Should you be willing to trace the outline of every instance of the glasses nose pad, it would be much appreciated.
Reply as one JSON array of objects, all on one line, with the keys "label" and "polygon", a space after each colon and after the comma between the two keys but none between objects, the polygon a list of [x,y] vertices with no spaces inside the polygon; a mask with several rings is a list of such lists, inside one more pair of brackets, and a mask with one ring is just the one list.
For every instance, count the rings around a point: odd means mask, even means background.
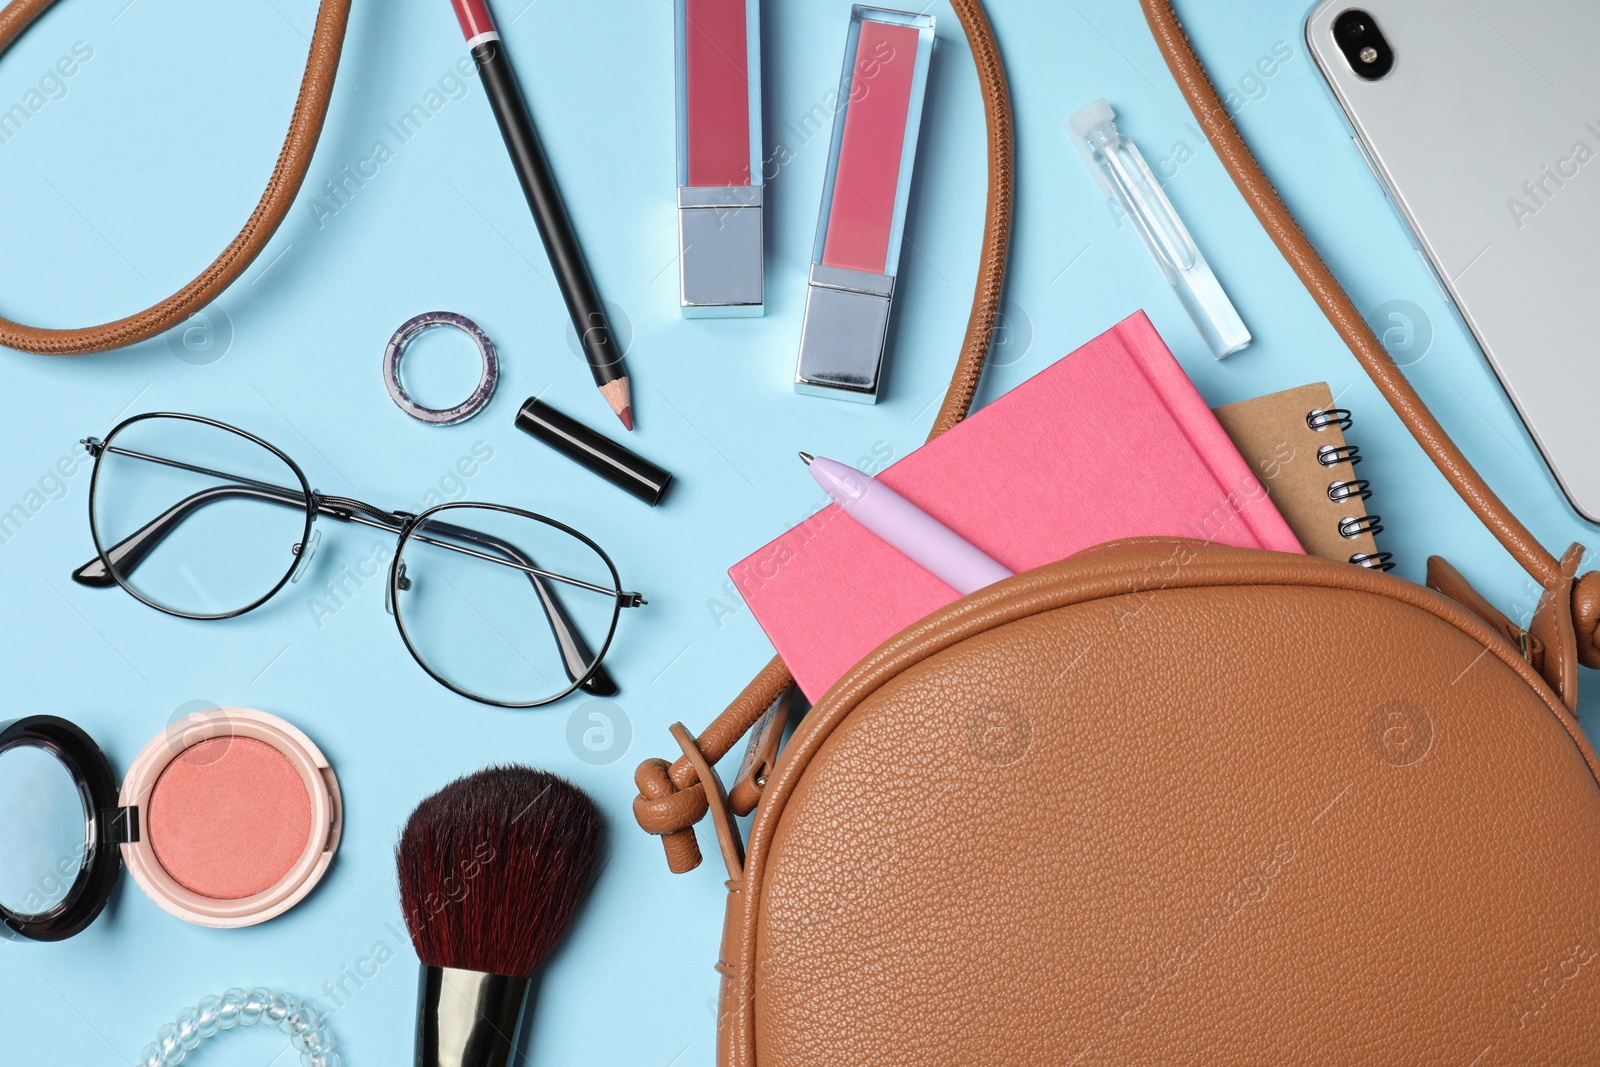
[{"label": "glasses nose pad", "polygon": [[406,564],[402,561],[397,560],[395,564],[395,581],[385,586],[385,611],[392,616],[396,614],[396,607],[394,599],[394,591],[397,586],[402,592],[411,589],[413,584],[407,575]]},{"label": "glasses nose pad", "polygon": [[313,529],[309,538],[304,542],[295,544],[293,551],[297,559],[290,578],[291,583],[298,583],[308,571],[310,562],[315,554],[321,538],[320,530]]}]

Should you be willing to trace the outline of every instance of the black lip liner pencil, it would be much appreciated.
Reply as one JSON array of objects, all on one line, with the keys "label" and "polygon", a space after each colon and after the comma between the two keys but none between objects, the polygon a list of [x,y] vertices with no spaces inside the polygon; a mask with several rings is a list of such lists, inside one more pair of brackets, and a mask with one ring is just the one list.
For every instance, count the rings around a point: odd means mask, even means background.
[{"label": "black lip liner pencil", "polygon": [[623,359],[518,83],[485,0],[451,0],[455,10],[538,229],[595,382],[601,394],[627,430],[634,429],[629,379]]}]

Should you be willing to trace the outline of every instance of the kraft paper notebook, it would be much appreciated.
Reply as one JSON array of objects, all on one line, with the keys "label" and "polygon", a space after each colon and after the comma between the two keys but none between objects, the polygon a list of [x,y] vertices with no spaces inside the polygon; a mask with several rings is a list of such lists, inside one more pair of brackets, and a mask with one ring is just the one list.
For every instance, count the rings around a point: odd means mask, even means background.
[{"label": "kraft paper notebook", "polygon": [[1216,408],[1214,413],[1231,439],[1266,487],[1277,508],[1308,553],[1341,562],[1386,561],[1389,557],[1380,555],[1374,535],[1382,531],[1380,516],[1368,512],[1363,501],[1369,486],[1356,475],[1355,466],[1361,459],[1359,448],[1346,442],[1343,431],[1351,422],[1349,412],[1338,408],[1327,383],[1316,383]]},{"label": "kraft paper notebook", "polygon": [[[1298,553],[1304,550],[1145,315],[1140,311],[875,476],[1015,572],[1032,569],[1109,540],[1139,535],[1180,536]],[[956,599],[955,591],[830,506],[730,568],[732,581],[810,699],[815,700],[868,652],[907,626]],[[796,492],[815,491],[796,465]]]}]

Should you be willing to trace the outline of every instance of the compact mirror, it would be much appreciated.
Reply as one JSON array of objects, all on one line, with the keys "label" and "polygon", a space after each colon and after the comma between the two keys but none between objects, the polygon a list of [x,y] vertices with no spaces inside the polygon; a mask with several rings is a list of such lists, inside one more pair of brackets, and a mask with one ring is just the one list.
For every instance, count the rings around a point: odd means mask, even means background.
[{"label": "compact mirror", "polygon": [[72,723],[53,716],[35,715],[0,725],[0,938],[20,937],[51,942],[75,935],[93,921],[108,900],[122,865],[110,822],[117,817],[117,782],[105,757],[91,739]]},{"label": "compact mirror", "polygon": [[87,859],[91,816],[75,776],[54,749],[37,744],[23,743],[0,750],[0,862],[0,907],[20,918],[39,918],[61,907],[78,880]]}]

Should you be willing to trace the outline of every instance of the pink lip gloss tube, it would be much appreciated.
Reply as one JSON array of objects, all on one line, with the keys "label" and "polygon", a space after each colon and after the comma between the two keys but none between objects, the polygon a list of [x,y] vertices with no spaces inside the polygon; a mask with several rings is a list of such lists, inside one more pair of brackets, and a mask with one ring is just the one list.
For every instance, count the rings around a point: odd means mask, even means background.
[{"label": "pink lip gloss tube", "polygon": [[759,0],[674,0],[677,47],[678,212],[680,245],[680,307],[685,317],[757,317],[764,313],[764,197],[761,118]]},{"label": "pink lip gloss tube", "polygon": [[890,314],[935,33],[933,16],[856,5],[852,10],[812,264],[796,379],[796,391],[865,403],[877,401]]}]

